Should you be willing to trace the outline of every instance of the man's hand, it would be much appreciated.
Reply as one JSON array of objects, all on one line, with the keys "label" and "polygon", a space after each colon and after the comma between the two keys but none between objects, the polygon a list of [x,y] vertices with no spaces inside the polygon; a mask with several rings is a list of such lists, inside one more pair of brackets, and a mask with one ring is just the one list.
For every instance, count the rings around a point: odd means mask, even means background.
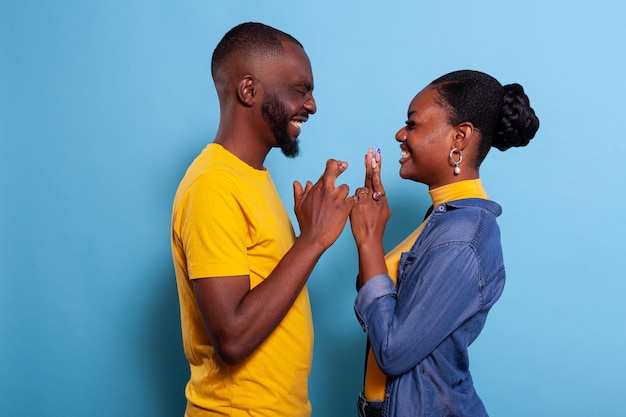
[{"label": "man's hand", "polygon": [[344,183],[335,188],[335,180],[349,167],[346,162],[328,159],[325,171],[315,185],[308,180],[304,189],[298,181],[294,181],[294,209],[299,225],[301,233],[299,239],[307,240],[310,244],[317,245],[323,250],[331,246],[341,233],[346,223],[354,202],[354,198],[347,198],[350,188]]}]

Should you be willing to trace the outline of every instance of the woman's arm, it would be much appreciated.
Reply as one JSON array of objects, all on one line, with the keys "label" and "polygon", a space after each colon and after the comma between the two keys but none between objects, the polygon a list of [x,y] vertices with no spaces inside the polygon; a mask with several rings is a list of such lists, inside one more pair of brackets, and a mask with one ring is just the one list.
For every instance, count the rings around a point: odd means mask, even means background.
[{"label": "woman's arm", "polygon": [[409,275],[402,278],[400,292],[391,291],[384,279],[378,277],[360,290],[355,304],[355,308],[367,333],[378,364],[384,373],[391,376],[402,374],[413,368],[426,357],[447,337],[467,320],[476,314],[481,308],[477,258],[469,245],[461,243],[448,243],[431,249],[411,267]]},{"label": "woman's arm", "polygon": [[355,203],[350,215],[351,228],[357,246],[359,261],[359,273],[357,286],[359,288],[375,275],[387,273],[382,240],[387,222],[391,214],[380,177],[381,159],[380,151],[374,152],[371,147],[365,156],[365,167],[366,171],[364,187],[358,188],[354,196]]}]

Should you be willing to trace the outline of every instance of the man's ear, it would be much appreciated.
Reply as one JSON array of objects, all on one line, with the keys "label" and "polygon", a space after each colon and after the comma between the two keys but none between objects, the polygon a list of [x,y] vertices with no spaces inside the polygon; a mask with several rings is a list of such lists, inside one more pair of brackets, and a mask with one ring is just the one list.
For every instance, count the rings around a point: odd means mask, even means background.
[{"label": "man's ear", "polygon": [[463,122],[456,126],[456,130],[452,146],[458,150],[461,151],[466,148],[469,143],[474,139],[477,133],[476,129],[471,122]]},{"label": "man's ear", "polygon": [[249,107],[253,105],[257,91],[257,82],[252,75],[244,75],[239,81],[237,87],[237,92],[239,100],[245,105]]}]

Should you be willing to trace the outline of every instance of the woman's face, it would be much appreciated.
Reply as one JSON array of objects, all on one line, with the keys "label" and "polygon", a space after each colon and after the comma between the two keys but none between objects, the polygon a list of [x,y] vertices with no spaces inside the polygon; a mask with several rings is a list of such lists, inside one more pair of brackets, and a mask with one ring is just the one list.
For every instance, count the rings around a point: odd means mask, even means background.
[{"label": "woman's face", "polygon": [[429,86],[416,95],[410,104],[408,109],[406,125],[397,132],[395,138],[400,144],[401,151],[400,168],[400,177],[424,183],[432,189],[448,183],[453,169],[449,162],[449,155],[453,143],[455,131],[454,127],[449,125],[447,111],[438,103],[444,103],[435,89]]}]

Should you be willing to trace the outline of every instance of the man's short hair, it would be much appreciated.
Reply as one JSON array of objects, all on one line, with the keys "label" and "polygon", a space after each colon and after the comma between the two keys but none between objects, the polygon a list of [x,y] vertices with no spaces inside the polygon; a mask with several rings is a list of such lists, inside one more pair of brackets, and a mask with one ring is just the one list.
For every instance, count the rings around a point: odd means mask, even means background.
[{"label": "man's short hair", "polygon": [[216,80],[219,71],[226,66],[231,59],[236,58],[244,58],[249,59],[266,57],[281,54],[283,50],[282,42],[287,41],[293,42],[302,47],[301,43],[292,36],[277,29],[261,23],[251,22],[247,22],[234,27],[226,33],[213,52],[211,66],[212,79]]}]

